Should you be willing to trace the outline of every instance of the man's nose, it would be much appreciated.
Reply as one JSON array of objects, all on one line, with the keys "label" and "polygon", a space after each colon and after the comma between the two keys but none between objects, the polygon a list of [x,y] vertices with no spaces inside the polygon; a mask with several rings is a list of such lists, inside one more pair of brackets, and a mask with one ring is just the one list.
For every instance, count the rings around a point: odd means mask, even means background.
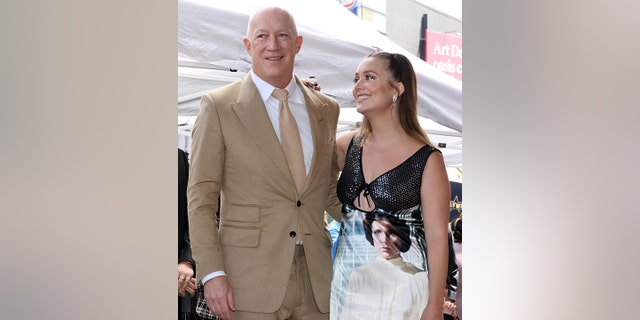
[{"label": "man's nose", "polygon": [[269,37],[269,39],[267,41],[267,49],[270,50],[276,50],[279,48],[279,44],[277,38],[277,36],[272,36],[274,37]]}]

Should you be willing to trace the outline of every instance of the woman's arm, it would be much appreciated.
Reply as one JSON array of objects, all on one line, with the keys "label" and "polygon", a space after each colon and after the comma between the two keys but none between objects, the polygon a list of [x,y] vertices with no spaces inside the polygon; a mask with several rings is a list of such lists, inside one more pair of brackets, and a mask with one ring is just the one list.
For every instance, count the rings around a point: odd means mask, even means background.
[{"label": "woman's arm", "polygon": [[442,319],[443,315],[442,308],[448,268],[448,256],[447,227],[450,205],[450,186],[444,163],[442,153],[434,151],[429,157],[422,178],[421,194],[422,210],[425,232],[425,238],[427,249],[427,262],[429,274],[429,296],[427,306],[421,318],[429,320]]}]

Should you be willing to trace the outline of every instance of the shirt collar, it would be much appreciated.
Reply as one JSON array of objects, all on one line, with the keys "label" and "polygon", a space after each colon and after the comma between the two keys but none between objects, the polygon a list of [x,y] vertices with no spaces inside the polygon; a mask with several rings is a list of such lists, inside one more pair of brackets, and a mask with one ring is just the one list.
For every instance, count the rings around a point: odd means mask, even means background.
[{"label": "shirt collar", "polygon": [[[275,87],[271,85],[252,72],[250,72],[251,77],[258,90],[263,101],[265,101],[270,98],[273,91]],[[289,100],[295,103],[304,104],[304,97],[295,80],[295,78],[292,74],[292,78],[288,85],[284,88],[289,92]]]}]

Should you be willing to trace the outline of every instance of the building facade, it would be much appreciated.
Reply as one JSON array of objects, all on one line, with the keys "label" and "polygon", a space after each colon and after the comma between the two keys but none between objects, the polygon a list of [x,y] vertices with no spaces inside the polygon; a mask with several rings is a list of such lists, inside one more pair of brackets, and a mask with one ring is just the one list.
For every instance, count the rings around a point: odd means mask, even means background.
[{"label": "building facade", "polygon": [[449,10],[440,4],[456,2],[456,0],[358,0],[337,0],[363,20],[369,22],[380,32],[409,52],[419,56],[420,42],[424,35],[421,31],[424,18],[426,14],[426,28],[431,31],[455,35],[461,37],[462,31],[461,0]]}]

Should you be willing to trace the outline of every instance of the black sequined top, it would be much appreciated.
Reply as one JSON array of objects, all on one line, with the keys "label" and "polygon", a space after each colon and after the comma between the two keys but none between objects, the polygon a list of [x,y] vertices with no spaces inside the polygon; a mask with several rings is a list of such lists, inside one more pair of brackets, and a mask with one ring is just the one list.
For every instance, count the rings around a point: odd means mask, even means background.
[{"label": "black sequined top", "polygon": [[362,148],[358,146],[360,137],[356,135],[352,140],[347,151],[345,162],[337,187],[337,194],[344,206],[354,209],[353,202],[364,189],[364,196],[370,195],[377,209],[388,213],[394,212],[399,213],[403,211],[411,215],[420,214],[420,217],[412,217],[422,220],[419,208],[421,203],[420,194],[422,175],[429,155],[434,151],[441,152],[434,147],[426,145],[421,148],[399,165],[376,178],[368,184],[365,181],[362,166]]}]

